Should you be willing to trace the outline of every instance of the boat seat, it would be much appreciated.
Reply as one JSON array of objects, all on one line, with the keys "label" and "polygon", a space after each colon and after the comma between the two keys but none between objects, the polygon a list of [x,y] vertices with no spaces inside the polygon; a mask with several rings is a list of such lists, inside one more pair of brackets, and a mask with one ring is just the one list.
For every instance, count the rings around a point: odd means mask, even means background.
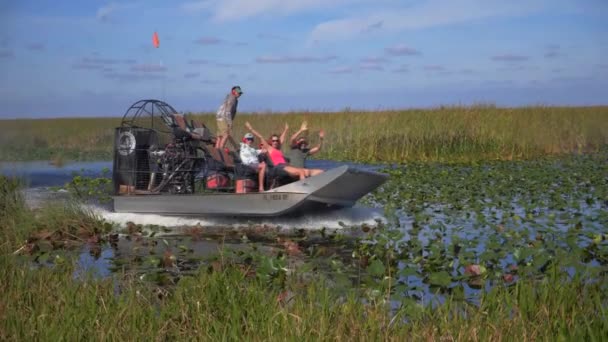
[{"label": "boat seat", "polygon": [[189,126],[183,114],[173,113],[171,116],[173,123],[172,127],[174,136],[179,139],[190,139],[195,140],[204,141],[210,144],[215,144],[215,138],[212,134],[210,130],[202,123],[191,120]]},{"label": "boat seat", "polygon": [[233,157],[230,152],[220,149],[207,145],[209,146],[201,146],[201,148],[204,152],[207,164],[207,169],[211,171],[220,171],[235,172],[235,162]]}]

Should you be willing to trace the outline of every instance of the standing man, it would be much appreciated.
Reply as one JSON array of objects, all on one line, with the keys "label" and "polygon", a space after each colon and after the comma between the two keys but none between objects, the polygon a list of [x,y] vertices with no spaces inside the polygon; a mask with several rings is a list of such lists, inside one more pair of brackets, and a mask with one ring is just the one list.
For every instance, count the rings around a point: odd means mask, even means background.
[{"label": "standing man", "polygon": [[301,126],[299,130],[291,137],[290,142],[290,150],[288,156],[290,160],[290,165],[301,168],[305,168],[305,161],[307,157],[316,153],[319,152],[322,146],[324,137],[324,131],[320,129],[319,136],[319,144],[313,148],[309,148],[308,143],[305,137],[299,135],[308,130],[306,121],[304,121]]},{"label": "standing man", "polygon": [[238,99],[243,93],[240,86],[233,86],[230,93],[226,97],[223,103],[219,108],[216,114],[216,118],[218,129],[218,138],[216,141],[216,148],[224,148],[225,144],[229,138],[235,151],[238,147],[231,135],[232,131],[233,121],[236,115],[238,103]]}]

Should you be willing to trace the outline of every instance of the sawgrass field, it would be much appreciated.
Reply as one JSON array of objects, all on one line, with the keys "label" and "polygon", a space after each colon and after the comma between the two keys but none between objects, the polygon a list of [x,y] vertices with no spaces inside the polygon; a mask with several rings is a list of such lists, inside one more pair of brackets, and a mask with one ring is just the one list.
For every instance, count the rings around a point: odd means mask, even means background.
[{"label": "sawgrass field", "polygon": [[[608,107],[545,107],[499,108],[491,106],[473,106],[469,107],[443,107],[434,109],[368,112],[350,111],[331,113],[300,112],[280,113],[238,113],[235,123],[235,134],[237,138],[245,133],[244,123],[248,121],[263,134],[280,133],[286,122],[290,125],[290,134],[296,131],[303,120],[308,121],[311,143],[316,143],[319,129],[326,130],[325,145],[317,158],[363,162],[398,163],[414,161],[434,161],[449,162],[491,160],[513,160],[565,153],[594,152],[608,142]],[[69,160],[112,160],[113,128],[120,125],[121,118],[117,117],[102,118],[21,119],[0,121],[0,160],[54,160],[59,162]],[[216,127],[214,116],[210,114],[187,113],[187,118],[201,121],[215,131]]]}]

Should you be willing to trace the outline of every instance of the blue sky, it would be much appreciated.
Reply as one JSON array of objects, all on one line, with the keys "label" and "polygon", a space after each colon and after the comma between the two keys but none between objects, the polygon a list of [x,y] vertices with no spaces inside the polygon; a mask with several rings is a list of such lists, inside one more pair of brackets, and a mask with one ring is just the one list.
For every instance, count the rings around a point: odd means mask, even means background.
[{"label": "blue sky", "polygon": [[[105,1],[0,0],[0,118],[31,117],[122,115],[129,105],[142,98],[164,99],[180,111],[214,111],[232,85],[239,84],[245,92],[239,104],[239,111],[338,110],[348,107],[355,109],[388,109],[481,103],[494,103],[501,106],[541,105],[581,105],[608,104],[608,1],[602,0],[339,0]],[[161,47],[154,48],[151,37],[157,30]]]}]

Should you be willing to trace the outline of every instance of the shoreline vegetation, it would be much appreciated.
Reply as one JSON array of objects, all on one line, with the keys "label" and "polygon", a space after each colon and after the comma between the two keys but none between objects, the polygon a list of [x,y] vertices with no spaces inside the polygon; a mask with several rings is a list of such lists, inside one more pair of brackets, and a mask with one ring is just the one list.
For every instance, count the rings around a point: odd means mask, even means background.
[{"label": "shoreline vegetation", "polygon": [[[285,240],[268,255],[259,251],[253,237],[241,236],[243,249],[233,250],[223,245],[211,259],[197,260],[197,268],[186,275],[178,266],[191,257],[186,246],[142,233],[142,227],[132,224],[121,230],[82,206],[53,203],[33,210],[26,205],[19,180],[0,176],[0,313],[0,340],[304,340],[493,340],[605,340],[608,335],[608,235],[604,229],[608,224],[608,162],[608,107],[572,108],[539,107],[511,109],[472,107],[420,111],[262,114],[238,114],[236,135],[243,133],[245,119],[271,132],[280,130],[285,121],[295,130],[304,119],[308,121],[313,144],[320,128],[328,132],[321,158],[362,162],[409,163],[389,170],[390,182],[366,199],[385,210],[387,222],[376,227],[351,227],[365,233],[345,249],[347,258],[338,257],[325,247],[306,246],[299,240]],[[58,164],[70,160],[109,160],[114,129],[120,118],[76,119],[0,120],[0,160],[48,160]],[[81,272],[79,258],[84,254],[97,255],[121,238],[135,241],[134,247],[145,256],[113,257],[110,275]],[[216,129],[213,115],[187,115],[203,122]],[[200,239],[201,231],[192,226],[187,239]],[[405,213],[413,222],[404,226],[398,217]],[[154,245],[166,246],[159,255],[150,253]],[[94,190],[104,186],[94,182],[82,184]],[[144,265],[143,275],[134,268]]]},{"label": "shoreline vegetation", "polygon": [[[593,227],[606,223],[606,214],[593,212],[586,215],[582,208],[563,211],[559,218],[541,215],[554,206],[574,208],[576,202],[607,204],[606,165],[594,156],[576,156],[554,163],[516,162],[514,168],[497,161],[490,168],[450,166],[445,170],[422,165],[402,175],[403,170],[393,170],[391,182],[404,185],[399,191],[378,194],[377,199],[386,205],[407,206],[417,222],[408,233],[412,238],[403,239],[405,233],[388,225],[368,232],[370,237],[353,246],[351,263],[360,270],[356,279],[346,278],[340,260],[320,253],[318,264],[293,264],[287,249],[272,256],[219,249],[217,258],[201,265],[192,275],[175,274],[176,262],[186,258],[168,244],[163,256],[150,256],[161,264],[143,275],[132,272],[122,263],[107,277],[78,271],[78,248],[86,246],[90,253],[119,236],[109,224],[83,208],[55,204],[35,211],[26,206],[17,180],[0,176],[0,300],[0,341],[50,340],[385,340],[466,341],[539,340],[598,341],[608,337],[606,264],[608,260],[608,234],[593,232]],[[473,232],[492,231],[488,238],[474,237],[458,240],[456,232],[448,236],[441,225],[428,232],[428,237],[417,238],[423,227],[436,225],[425,210],[427,203],[457,203],[461,208],[446,206],[443,211],[454,219],[469,209],[481,214],[489,197],[506,217],[476,217]],[[420,297],[420,283],[396,281],[418,274],[425,283],[433,284],[435,299]],[[533,203],[522,216],[508,212],[513,204],[507,200],[516,193],[522,202]],[[134,224],[125,234],[140,242],[137,248],[145,248],[150,242]],[[475,284],[481,289],[476,301],[467,301],[463,288]],[[324,259],[336,269],[328,275],[322,272]],[[570,228],[563,232],[551,222],[564,222]],[[540,226],[534,234],[524,223]],[[487,248],[476,252],[480,242]],[[510,181],[512,176],[519,180],[517,185]],[[494,181],[492,189],[483,188]],[[466,266],[470,261],[481,265]]]},{"label": "shoreline vegetation", "polygon": [[[235,137],[245,134],[244,122],[249,121],[256,127],[263,127],[265,132],[279,132],[286,121],[290,126],[290,132],[295,131],[303,120],[307,120],[311,129],[310,140],[314,145],[319,130],[324,129],[327,133],[323,148],[316,158],[369,163],[439,162],[472,162],[488,160],[519,160],[559,154],[596,152],[608,143],[608,106],[588,107],[544,107],[498,108],[490,106],[473,106],[469,107],[446,107],[424,110],[372,111],[346,111],[331,113],[299,112],[263,114],[239,113],[235,121]],[[112,160],[114,128],[120,125],[121,117],[104,118],[16,119],[0,121],[0,161],[48,160],[59,165],[66,161]],[[216,127],[214,115],[186,113],[187,118],[203,122],[215,132]]]}]

